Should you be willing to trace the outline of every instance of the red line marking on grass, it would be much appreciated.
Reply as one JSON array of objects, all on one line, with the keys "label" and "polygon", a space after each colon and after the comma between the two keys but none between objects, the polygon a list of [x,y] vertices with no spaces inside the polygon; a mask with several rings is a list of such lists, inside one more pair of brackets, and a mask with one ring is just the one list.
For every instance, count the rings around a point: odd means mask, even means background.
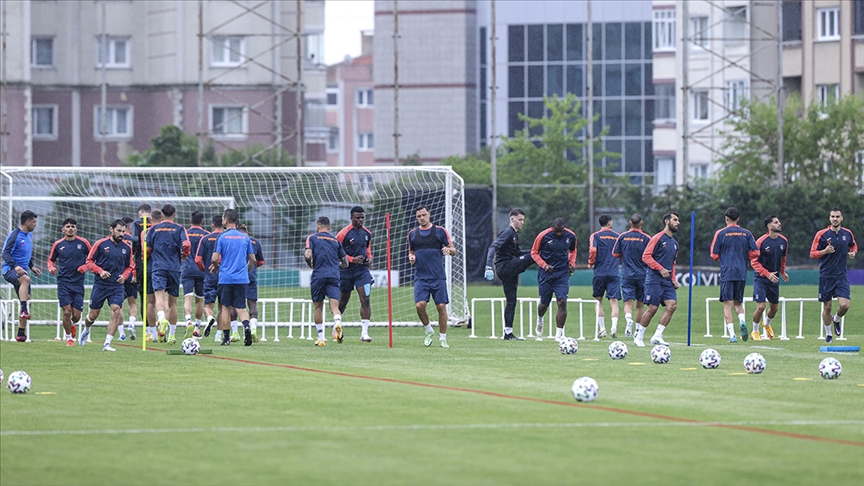
[{"label": "red line marking on grass", "polygon": [[[281,368],[357,379],[362,379],[397,384],[474,394],[498,398],[581,408],[587,408],[621,414],[681,423],[702,423],[703,421],[603,406],[505,394],[488,391],[432,384],[389,378],[360,375],[341,372],[315,369],[285,364],[261,362],[244,359],[218,356],[214,355],[198,355],[202,358]],[[864,447],[864,442],[822,437],[768,429],[737,425],[709,423],[705,425],[713,427],[772,435],[782,437],[860,447]],[[149,348],[147,350],[165,352],[165,349]]]}]

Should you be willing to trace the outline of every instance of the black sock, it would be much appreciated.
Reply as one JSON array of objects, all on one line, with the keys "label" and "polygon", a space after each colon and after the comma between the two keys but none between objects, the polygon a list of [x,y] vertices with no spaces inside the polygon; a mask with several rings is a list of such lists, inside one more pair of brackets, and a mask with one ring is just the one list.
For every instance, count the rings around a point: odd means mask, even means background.
[{"label": "black sock", "polygon": [[21,301],[20,303],[22,312],[27,312],[28,310],[28,301]]},{"label": "black sock", "polygon": [[246,329],[250,328],[250,324],[249,320],[244,320],[243,322],[242,320],[242,324],[244,328],[245,329]]},{"label": "black sock", "polygon": [[25,336],[25,329],[20,327],[19,326],[17,335],[20,336]]}]

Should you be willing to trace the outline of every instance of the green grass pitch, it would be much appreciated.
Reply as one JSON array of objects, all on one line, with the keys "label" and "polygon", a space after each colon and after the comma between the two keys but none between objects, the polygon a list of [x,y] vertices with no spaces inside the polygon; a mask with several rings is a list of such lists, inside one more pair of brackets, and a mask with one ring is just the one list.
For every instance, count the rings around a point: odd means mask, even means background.
[{"label": "green grass pitch", "polygon": [[[347,328],[345,343],[318,348],[298,339],[223,348],[203,339],[213,356],[166,356],[164,343],[142,351],[138,340],[112,354],[100,351],[105,328],[95,329],[92,344],[70,348],[54,340],[54,327],[33,327],[33,343],[0,342],[0,365],[7,378],[13,370],[25,370],[34,378],[31,393],[17,396],[0,389],[0,485],[307,484],[622,484],[721,484],[860,484],[864,475],[864,358],[859,354],[820,354],[818,335],[818,303],[805,306],[805,339],[797,340],[797,307],[789,314],[791,340],[730,344],[721,338],[720,305],[712,306],[713,338],[705,338],[705,298],[717,296],[717,288],[694,288],[693,346],[686,347],[687,292],[679,289],[680,305],[666,334],[673,354],[669,365],[653,365],[646,349],[630,345],[628,358],[613,362],[606,353],[610,339],[580,341],[577,355],[563,356],[551,340],[515,342],[489,339],[489,305],[478,306],[475,340],[464,327],[449,330],[450,349],[425,348],[420,328],[395,328],[393,349],[388,348],[386,328],[372,328],[372,344],[359,343],[359,329]],[[848,345],[863,344],[864,288],[853,287],[852,306],[846,320]],[[596,378],[601,392],[595,403],[579,404],[571,398],[570,384],[581,375]],[[816,367],[825,356],[836,356],[843,364],[843,376],[833,381],[820,379]],[[743,357],[754,350],[766,356],[767,370],[761,375],[743,375]],[[719,370],[702,370],[697,357],[707,344],[723,356]],[[502,297],[500,286],[471,285],[468,297]],[[813,297],[815,287],[782,286],[785,297]],[[590,297],[590,289],[573,287],[571,297]],[[519,296],[536,297],[536,287],[522,288]],[[574,335],[576,309],[572,309],[568,335]],[[347,314],[358,312],[354,301]]]}]

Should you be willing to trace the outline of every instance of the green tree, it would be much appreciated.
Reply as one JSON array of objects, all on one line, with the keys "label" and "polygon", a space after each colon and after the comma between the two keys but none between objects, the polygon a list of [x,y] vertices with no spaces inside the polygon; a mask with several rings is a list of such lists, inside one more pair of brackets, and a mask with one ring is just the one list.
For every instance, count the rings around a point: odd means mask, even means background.
[{"label": "green tree", "polygon": [[186,134],[175,125],[167,125],[160,128],[160,135],[150,140],[153,146],[143,152],[137,152],[130,155],[127,160],[126,165],[141,167],[194,167],[198,165],[198,142],[196,137]]}]

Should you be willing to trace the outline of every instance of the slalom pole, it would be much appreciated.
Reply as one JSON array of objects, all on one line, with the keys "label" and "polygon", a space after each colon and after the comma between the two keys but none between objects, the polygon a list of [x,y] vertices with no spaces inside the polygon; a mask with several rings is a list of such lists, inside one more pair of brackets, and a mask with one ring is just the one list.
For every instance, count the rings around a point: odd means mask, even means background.
[{"label": "slalom pole", "polygon": [[689,255],[689,269],[688,290],[689,294],[688,301],[688,318],[687,341],[687,346],[691,346],[692,305],[693,299],[694,274],[693,271],[694,256],[693,258],[694,248],[695,222],[695,211],[691,211]]},{"label": "slalom pole", "polygon": [[386,240],[387,275],[388,316],[389,347],[393,348],[393,313],[391,271],[391,224],[390,213],[385,213]]},{"label": "slalom pole", "polygon": [[142,286],[143,291],[142,294],[142,334],[142,351],[146,351],[147,325],[147,316],[148,318],[146,294],[147,286],[147,262],[146,253],[147,247],[145,238],[143,238],[147,228],[147,218],[145,215],[142,219],[142,232],[139,236],[139,242],[142,249],[142,269],[143,273]]}]

